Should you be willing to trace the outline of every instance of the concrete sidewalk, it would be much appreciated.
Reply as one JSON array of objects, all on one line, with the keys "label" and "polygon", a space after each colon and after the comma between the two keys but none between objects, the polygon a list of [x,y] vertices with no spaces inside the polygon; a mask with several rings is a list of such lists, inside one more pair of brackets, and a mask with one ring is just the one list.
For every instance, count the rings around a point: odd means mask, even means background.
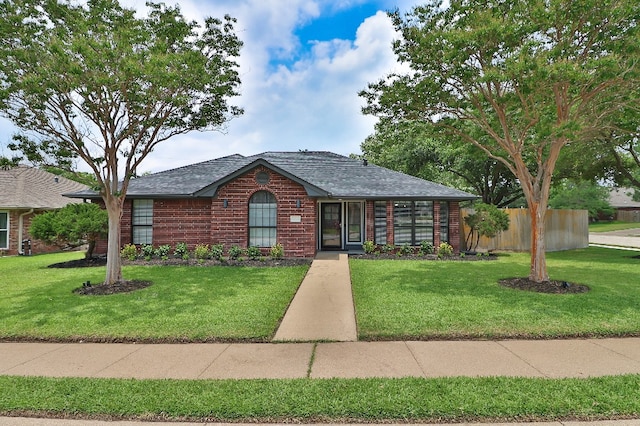
[{"label": "concrete sidewalk", "polygon": [[406,377],[509,376],[550,378],[587,377],[640,373],[640,338],[553,340],[530,341],[518,340],[492,341],[425,341],[301,343],[231,344],[182,344],[0,343],[0,375],[71,377],[156,379],[250,379]]},{"label": "concrete sidewalk", "polygon": [[274,341],[357,341],[357,331],[350,277],[350,273],[347,253],[320,252],[314,260],[288,309],[285,314],[280,326],[275,334]]}]

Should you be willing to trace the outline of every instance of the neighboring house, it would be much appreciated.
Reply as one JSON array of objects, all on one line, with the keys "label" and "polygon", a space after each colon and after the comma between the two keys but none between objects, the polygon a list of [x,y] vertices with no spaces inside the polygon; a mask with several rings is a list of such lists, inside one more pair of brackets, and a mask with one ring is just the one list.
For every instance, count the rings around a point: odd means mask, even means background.
[{"label": "neighboring house", "polygon": [[[277,243],[282,244],[287,257],[313,257],[317,251],[336,250],[361,250],[364,241],[372,240],[379,244],[417,245],[422,241],[429,241],[436,245],[446,241],[459,251],[459,202],[478,198],[471,194],[354,159],[328,152],[269,152],[252,156],[234,155],[132,179],[127,193],[122,220],[121,243],[163,245],[185,242],[192,248],[197,244],[223,244],[227,249],[233,245],[244,247],[255,246],[267,249]],[[97,193],[84,192],[69,195],[78,198],[97,198]],[[100,251],[107,249],[103,243]]]},{"label": "neighboring house", "polygon": [[26,246],[27,253],[23,253],[23,240],[31,240],[30,253],[40,253],[58,250],[57,247],[48,246],[37,240],[33,240],[29,234],[29,227],[34,216],[45,211],[62,208],[68,204],[80,202],[63,196],[64,193],[75,192],[87,189],[87,186],[39,169],[23,166],[8,168],[0,168],[0,252],[10,255],[21,254],[29,254]]},{"label": "neighboring house", "polygon": [[630,222],[640,222],[640,201],[633,201],[633,195],[636,190],[633,188],[612,188],[609,197],[609,203],[616,211],[614,218],[618,220]]}]

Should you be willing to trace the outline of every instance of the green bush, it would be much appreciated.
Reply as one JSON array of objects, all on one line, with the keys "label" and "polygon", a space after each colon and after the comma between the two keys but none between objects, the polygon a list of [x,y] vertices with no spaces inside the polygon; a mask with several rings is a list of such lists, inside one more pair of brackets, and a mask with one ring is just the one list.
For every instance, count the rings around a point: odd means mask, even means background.
[{"label": "green bush", "polygon": [[247,249],[247,254],[248,258],[252,260],[256,260],[260,258],[262,255],[260,248],[256,246],[252,246]]},{"label": "green bush", "polygon": [[152,245],[148,244],[144,244],[146,245],[142,245],[141,250],[144,259],[148,261],[152,259],[153,256],[155,251]]},{"label": "green bush", "polygon": [[222,260],[224,253],[224,248],[223,244],[216,244],[211,247],[211,249],[210,254],[213,259],[220,261]]},{"label": "green bush", "polygon": [[136,246],[132,244],[126,244],[121,250],[120,255],[121,253],[121,257],[131,261],[135,261],[138,256],[138,250]]},{"label": "green bush", "polygon": [[228,251],[229,258],[233,260],[238,260],[244,253],[246,251],[237,245],[233,245]]},{"label": "green bush", "polygon": [[386,244],[381,247],[381,252],[384,253],[391,253],[395,250],[395,246],[391,244]]},{"label": "green bush", "polygon": [[449,243],[443,242],[438,247],[438,257],[442,257],[451,256],[453,253],[453,248]]},{"label": "green bush", "polygon": [[419,250],[419,254],[424,256],[426,255],[433,254],[434,252],[434,247],[432,243],[428,241],[421,241],[420,244]]},{"label": "green bush", "polygon": [[413,254],[414,249],[413,248],[410,244],[406,243],[399,248],[397,253],[399,257],[400,256],[408,256],[412,254]]},{"label": "green bush", "polygon": [[270,257],[274,259],[280,259],[284,257],[284,249],[282,245],[283,244],[277,243],[271,247],[270,252]]},{"label": "green bush", "polygon": [[197,244],[194,249],[193,253],[195,258],[199,260],[203,260],[208,259],[211,257],[211,253],[210,246],[207,244]]},{"label": "green bush", "polygon": [[170,245],[165,244],[160,246],[154,250],[154,255],[159,258],[163,260],[167,260],[171,249]]},{"label": "green bush", "polygon": [[179,243],[177,243],[174,251],[174,255],[176,258],[180,258],[186,261],[189,257],[189,252],[187,244],[183,242]]},{"label": "green bush", "polygon": [[362,246],[365,253],[370,254],[374,252],[376,248],[376,244],[372,241],[369,240],[364,242],[363,246]]}]

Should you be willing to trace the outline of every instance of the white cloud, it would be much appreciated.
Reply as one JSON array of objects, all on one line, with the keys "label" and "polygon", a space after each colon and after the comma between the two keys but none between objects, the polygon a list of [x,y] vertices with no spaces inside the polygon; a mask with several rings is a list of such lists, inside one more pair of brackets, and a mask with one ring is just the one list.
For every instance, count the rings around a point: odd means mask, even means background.
[{"label": "white cloud", "polygon": [[[325,6],[318,0],[219,0],[214,2],[180,1],[180,8],[187,18],[200,20],[205,16],[221,16],[226,13],[237,18],[236,33],[245,42],[239,60],[242,83],[241,96],[231,102],[244,108],[246,114],[229,122],[226,132],[191,133],[160,144],[142,165],[142,171],[158,171],[235,153],[248,155],[271,150],[330,150],[344,155],[360,152],[359,145],[373,130],[375,119],[361,115],[362,100],[357,94],[370,82],[378,80],[398,65],[390,47],[392,40],[397,37],[389,18],[382,11],[364,20],[358,28],[355,40],[325,40],[316,42],[309,51],[299,51],[303,47],[293,33],[297,27],[319,16]],[[143,8],[143,0],[129,0],[126,5]],[[273,66],[274,57],[286,60],[287,66]]]}]

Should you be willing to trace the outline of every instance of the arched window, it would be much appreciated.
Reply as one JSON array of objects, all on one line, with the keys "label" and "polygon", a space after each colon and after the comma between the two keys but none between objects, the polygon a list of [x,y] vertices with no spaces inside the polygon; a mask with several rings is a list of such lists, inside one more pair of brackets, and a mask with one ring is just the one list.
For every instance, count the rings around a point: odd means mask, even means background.
[{"label": "arched window", "polygon": [[274,195],[267,191],[258,191],[249,199],[249,246],[266,247],[272,247],[276,242],[277,208],[277,204]]}]

